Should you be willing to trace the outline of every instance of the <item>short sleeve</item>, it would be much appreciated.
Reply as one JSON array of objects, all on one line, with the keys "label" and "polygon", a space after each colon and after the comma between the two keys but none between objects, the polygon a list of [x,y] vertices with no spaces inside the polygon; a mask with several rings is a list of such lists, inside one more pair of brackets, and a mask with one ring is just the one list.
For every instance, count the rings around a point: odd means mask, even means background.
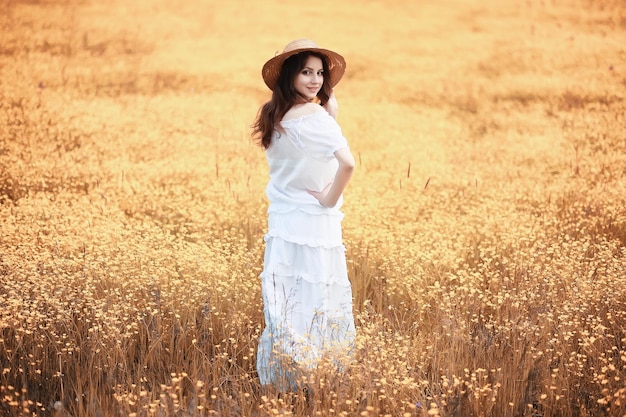
[{"label": "short sleeve", "polygon": [[332,158],[337,150],[347,148],[348,144],[346,139],[343,135],[340,127],[334,118],[333,118],[325,111],[320,111],[311,116],[304,119],[299,127],[299,139],[308,153],[314,156],[326,159]]}]

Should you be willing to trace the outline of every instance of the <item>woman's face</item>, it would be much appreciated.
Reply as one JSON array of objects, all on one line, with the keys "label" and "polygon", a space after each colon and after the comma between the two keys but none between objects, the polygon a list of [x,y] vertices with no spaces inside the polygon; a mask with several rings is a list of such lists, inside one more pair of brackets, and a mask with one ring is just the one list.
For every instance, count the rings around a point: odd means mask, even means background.
[{"label": "woman's face", "polygon": [[323,64],[321,58],[314,56],[309,56],[305,62],[304,66],[296,76],[294,80],[294,88],[298,93],[309,100],[312,100],[316,97],[322,86],[324,81]]}]

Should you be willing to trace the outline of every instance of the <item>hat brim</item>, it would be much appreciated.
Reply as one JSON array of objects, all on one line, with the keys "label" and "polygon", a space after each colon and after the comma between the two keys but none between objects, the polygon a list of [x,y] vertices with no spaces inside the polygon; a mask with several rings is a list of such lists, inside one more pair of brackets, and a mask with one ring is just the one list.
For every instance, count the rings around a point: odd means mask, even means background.
[{"label": "hat brim", "polygon": [[282,53],[272,58],[265,63],[262,69],[262,76],[266,85],[273,91],[277,84],[284,61],[288,58],[299,53],[308,51],[321,54],[326,57],[328,62],[329,82],[332,87],[336,86],[344,75],[346,67],[345,59],[338,53],[322,48],[310,48],[305,48],[295,49],[291,51]]}]

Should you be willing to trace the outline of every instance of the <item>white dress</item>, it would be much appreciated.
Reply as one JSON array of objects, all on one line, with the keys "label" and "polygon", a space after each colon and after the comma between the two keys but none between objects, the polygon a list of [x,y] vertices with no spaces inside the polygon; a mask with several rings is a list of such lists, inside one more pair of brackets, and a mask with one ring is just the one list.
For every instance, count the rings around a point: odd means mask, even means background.
[{"label": "white dress", "polygon": [[340,210],[342,197],[334,208],[324,208],[306,189],[320,191],[333,180],[338,167],[334,152],[349,146],[336,121],[325,111],[318,112],[280,123],[286,132],[274,132],[271,146],[265,151],[271,175],[266,191],[270,204],[268,210],[268,231],[265,237],[264,269],[261,275],[265,322],[266,326],[259,340],[257,359],[257,369],[261,384],[272,384],[284,388],[296,387],[301,370],[313,369],[323,356],[330,356],[337,364],[349,358],[353,349],[355,330],[352,308],[352,290],[348,278],[341,226],[343,214]]}]

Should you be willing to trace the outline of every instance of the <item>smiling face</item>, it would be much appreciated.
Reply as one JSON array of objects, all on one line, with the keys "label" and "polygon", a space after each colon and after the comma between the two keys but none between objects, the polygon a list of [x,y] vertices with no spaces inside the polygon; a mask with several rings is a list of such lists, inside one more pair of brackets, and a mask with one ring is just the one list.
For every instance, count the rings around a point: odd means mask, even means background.
[{"label": "smiling face", "polygon": [[295,91],[310,102],[315,98],[322,87],[324,82],[324,71],[322,59],[316,56],[309,55],[306,60],[303,67],[296,75],[293,82]]}]

